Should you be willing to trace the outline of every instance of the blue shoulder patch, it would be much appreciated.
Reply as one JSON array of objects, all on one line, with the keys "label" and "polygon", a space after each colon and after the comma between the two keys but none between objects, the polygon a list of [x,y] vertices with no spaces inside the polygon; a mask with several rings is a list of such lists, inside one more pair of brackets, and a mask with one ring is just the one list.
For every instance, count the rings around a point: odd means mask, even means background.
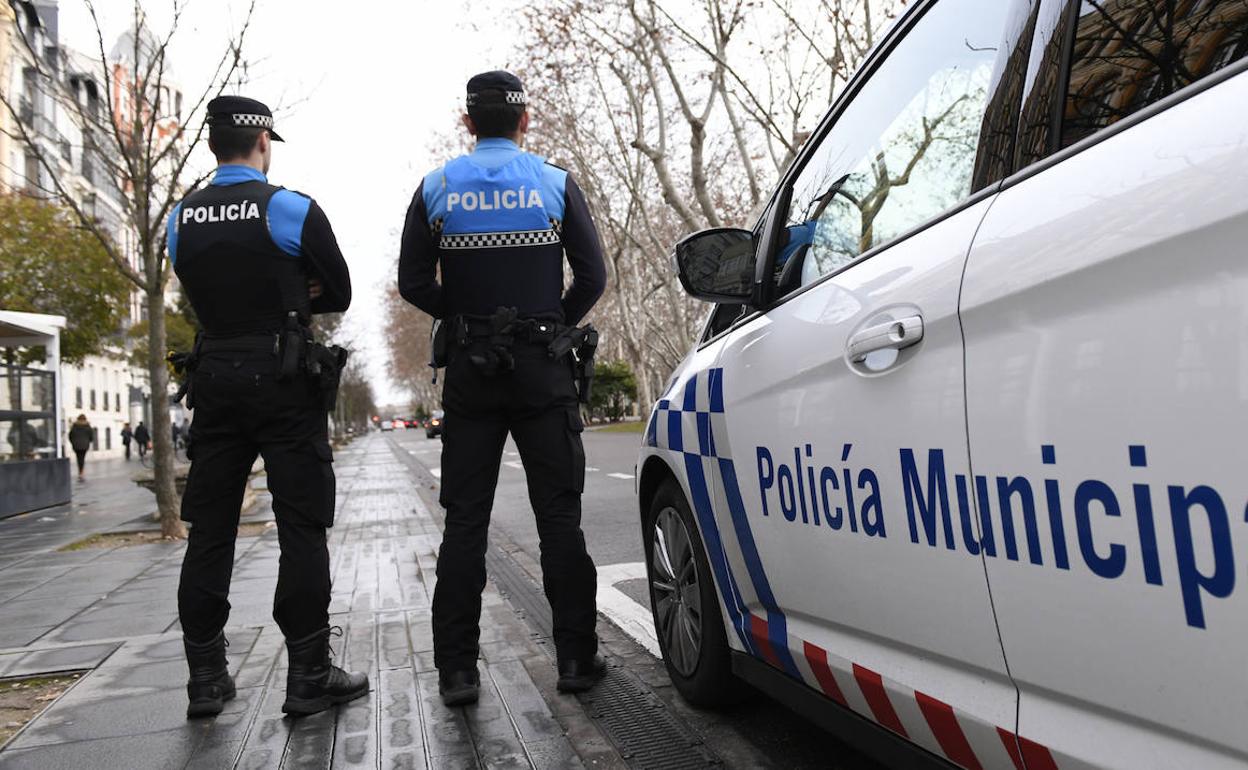
[{"label": "blue shoulder patch", "polygon": [[444,167],[440,167],[424,177],[422,184],[422,196],[425,204],[428,220],[430,224],[437,220],[445,217],[446,211],[446,187]]},{"label": "blue shoulder patch", "polygon": [[179,219],[183,203],[179,202],[174,208],[167,219],[166,228],[166,237],[167,253],[171,264],[176,264],[176,253],[179,230]]},{"label": "blue shoulder patch", "polygon": [[564,215],[566,192],[567,171],[547,161],[542,164],[543,183],[542,196],[549,218],[562,222]]},{"label": "blue shoulder patch", "polygon": [[270,198],[267,211],[268,227],[272,239],[281,250],[291,256],[302,256],[302,232],[312,199],[304,194],[284,189],[280,189]]}]

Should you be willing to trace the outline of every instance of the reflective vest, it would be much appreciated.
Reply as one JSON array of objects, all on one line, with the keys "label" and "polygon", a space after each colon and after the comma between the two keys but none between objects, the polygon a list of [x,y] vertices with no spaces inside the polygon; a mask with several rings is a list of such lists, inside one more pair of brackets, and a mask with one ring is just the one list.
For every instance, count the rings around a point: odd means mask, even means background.
[{"label": "reflective vest", "polygon": [[562,319],[561,299],[563,287],[563,253],[560,235],[567,173],[505,140],[483,140],[474,153],[457,158],[424,179],[424,197],[430,228],[439,245],[443,286],[450,314],[489,315],[501,307],[516,307],[522,317]]}]

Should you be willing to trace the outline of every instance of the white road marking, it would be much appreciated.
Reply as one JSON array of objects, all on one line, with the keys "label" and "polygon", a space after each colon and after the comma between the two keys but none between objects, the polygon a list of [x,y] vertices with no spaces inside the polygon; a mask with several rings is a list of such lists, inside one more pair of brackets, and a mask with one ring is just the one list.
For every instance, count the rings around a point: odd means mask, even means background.
[{"label": "white road marking", "polygon": [[429,471],[433,477],[440,479],[441,475],[441,467],[437,468],[430,468]]},{"label": "white road marking", "polygon": [[647,578],[644,562],[618,564],[598,567],[597,608],[626,633],[656,657],[662,657],[650,610],[617,588],[616,584],[630,580]]},{"label": "white road marking", "polygon": [[508,456],[514,457],[518,457],[519,456],[518,452],[512,451],[507,451],[504,453]]},{"label": "white road marking", "polygon": [[523,470],[524,468],[522,463],[518,461],[507,461],[502,464],[517,470]]},{"label": "white road marking", "polygon": [[588,467],[588,466],[585,468],[586,472],[597,472],[601,469],[594,467]]},{"label": "white road marking", "polygon": [[634,475],[630,474],[618,473],[610,473],[606,476],[614,478],[625,480],[630,480],[634,479]]}]

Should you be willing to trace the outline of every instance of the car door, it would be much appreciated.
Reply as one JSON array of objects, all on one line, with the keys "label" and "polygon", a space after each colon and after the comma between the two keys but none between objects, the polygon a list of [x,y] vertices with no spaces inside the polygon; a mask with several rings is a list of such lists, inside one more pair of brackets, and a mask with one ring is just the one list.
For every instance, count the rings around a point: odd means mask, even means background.
[{"label": "car door", "polygon": [[1008,63],[1029,18],[1030,3],[943,0],[923,5],[906,17],[894,46],[855,87],[856,92],[805,154],[778,199],[782,216],[772,235],[777,303],[726,334],[709,391],[713,452],[733,458],[734,473],[719,480],[715,509],[723,532],[733,532],[728,556],[748,610],[752,652],[863,715],[963,766],[1011,766],[1016,697],[1002,657],[965,481],[969,477],[961,335],[956,314],[959,283],[972,236],[993,201],[976,165],[995,141],[993,114],[1009,114]]},{"label": "car door", "polygon": [[1240,584],[1248,557],[1244,436],[1248,434],[1248,197],[1248,2],[1240,1],[1045,2],[1034,57],[1036,78],[1023,108],[1022,164],[1032,166],[1009,181],[980,226],[967,266],[960,311],[965,334],[969,437],[977,503],[985,522],[986,562],[1005,654],[1020,692],[1019,733],[1049,745],[1060,767],[1242,767],[1248,759],[1248,654],[1248,592]]}]

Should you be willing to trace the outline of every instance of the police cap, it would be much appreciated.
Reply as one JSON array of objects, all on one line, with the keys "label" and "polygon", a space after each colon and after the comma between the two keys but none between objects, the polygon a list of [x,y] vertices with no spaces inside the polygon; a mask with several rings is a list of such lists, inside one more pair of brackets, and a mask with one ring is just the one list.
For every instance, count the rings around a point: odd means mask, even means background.
[{"label": "police cap", "polygon": [[466,103],[468,107],[489,104],[510,104],[524,106],[528,101],[520,79],[511,73],[503,70],[496,70],[475,75],[468,81]]},{"label": "police cap", "polygon": [[242,96],[218,96],[209,102],[207,108],[207,122],[209,126],[253,127],[266,129],[274,141],[284,141],[274,130],[274,120],[271,110],[262,102]]}]

